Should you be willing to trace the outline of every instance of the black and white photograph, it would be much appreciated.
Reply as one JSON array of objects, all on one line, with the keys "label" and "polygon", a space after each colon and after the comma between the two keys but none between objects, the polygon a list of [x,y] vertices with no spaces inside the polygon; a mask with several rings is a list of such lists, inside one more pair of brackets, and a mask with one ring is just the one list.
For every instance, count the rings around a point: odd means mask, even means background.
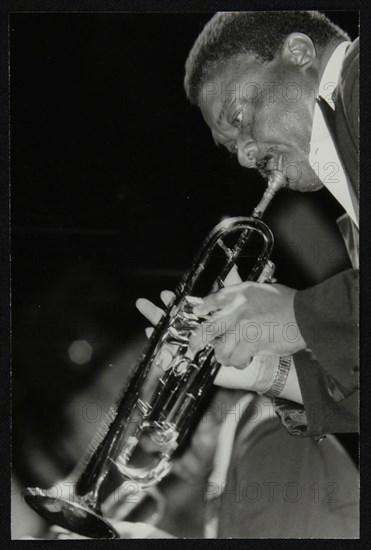
[{"label": "black and white photograph", "polygon": [[357,9],[317,11],[263,9],[259,11],[22,11],[8,14],[9,48],[11,295],[11,461],[11,540],[132,539],[359,539],[359,118],[359,28],[363,21]]}]

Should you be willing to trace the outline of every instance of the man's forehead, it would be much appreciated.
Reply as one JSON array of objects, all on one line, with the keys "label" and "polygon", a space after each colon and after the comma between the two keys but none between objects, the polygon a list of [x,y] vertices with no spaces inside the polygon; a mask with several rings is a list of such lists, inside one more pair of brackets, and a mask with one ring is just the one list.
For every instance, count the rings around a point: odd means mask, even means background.
[{"label": "man's forehead", "polygon": [[224,97],[235,77],[235,73],[233,70],[232,66],[225,66],[214,72],[203,84],[200,92],[199,101],[200,105],[207,103],[207,104],[222,103]]},{"label": "man's forehead", "polygon": [[223,122],[225,110],[221,101],[221,97],[216,94],[211,97],[207,99],[204,103],[199,105],[204,119],[210,130],[214,141],[217,144],[223,143],[227,139],[230,132],[225,126],[225,121]]},{"label": "man's forehead", "polygon": [[212,131],[217,128],[218,121],[222,110],[222,104],[220,96],[216,93],[206,94],[206,88],[204,93],[201,97],[199,102],[199,106],[203,117],[206,123]]},{"label": "man's forehead", "polygon": [[258,70],[262,68],[260,63],[257,63],[257,59],[249,54],[241,54],[232,58],[215,69],[207,80],[205,80],[201,88],[199,96],[199,106],[203,112],[205,108],[213,117],[218,117],[220,109],[238,97],[239,93],[247,86],[254,85]]},{"label": "man's forehead", "polygon": [[236,96],[234,92],[235,88],[233,84],[234,76],[234,72],[228,67],[216,74],[214,74],[212,78],[204,82],[200,92],[199,101],[199,106],[205,119],[209,126],[212,124],[218,124],[222,117],[223,111],[227,106]]},{"label": "man's forehead", "polygon": [[213,123],[217,123],[222,107],[222,97],[220,91],[220,85],[216,82],[208,82],[204,84],[200,95],[199,106],[206,122],[209,125]]}]

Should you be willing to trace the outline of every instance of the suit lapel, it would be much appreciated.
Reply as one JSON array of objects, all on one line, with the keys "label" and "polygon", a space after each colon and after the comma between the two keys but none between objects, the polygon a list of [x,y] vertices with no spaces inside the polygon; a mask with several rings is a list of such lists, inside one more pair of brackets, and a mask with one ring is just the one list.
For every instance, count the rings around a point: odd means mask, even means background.
[{"label": "suit lapel", "polygon": [[[339,150],[336,131],[335,112],[321,95],[316,100],[321,110],[327,126],[331,136],[336,149],[340,160],[341,160],[341,154]],[[349,177],[347,177],[346,180],[354,210],[358,222],[359,218],[359,204],[358,199],[352,185],[350,184]],[[343,164],[344,170],[346,174],[345,166]]]}]

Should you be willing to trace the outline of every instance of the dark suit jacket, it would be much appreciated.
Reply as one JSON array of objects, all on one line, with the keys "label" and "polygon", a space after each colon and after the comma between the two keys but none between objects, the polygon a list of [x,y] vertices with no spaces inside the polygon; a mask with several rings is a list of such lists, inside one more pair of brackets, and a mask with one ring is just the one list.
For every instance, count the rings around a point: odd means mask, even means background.
[{"label": "dark suit jacket", "polygon": [[[304,409],[279,399],[276,402],[282,421],[293,435],[303,436],[358,431],[358,271],[349,269],[320,284],[296,294],[294,306],[298,325],[309,349],[293,355],[304,403]],[[357,39],[347,50],[335,99],[335,115],[333,124],[329,123],[338,151],[349,180],[351,196],[357,213],[358,211],[358,118],[359,93],[358,83],[359,61],[359,44]]]}]

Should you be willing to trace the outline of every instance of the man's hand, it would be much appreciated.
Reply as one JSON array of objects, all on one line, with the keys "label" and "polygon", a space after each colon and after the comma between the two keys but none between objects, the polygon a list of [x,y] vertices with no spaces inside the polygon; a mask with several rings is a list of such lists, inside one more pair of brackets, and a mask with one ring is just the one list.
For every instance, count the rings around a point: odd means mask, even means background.
[{"label": "man's hand", "polygon": [[[157,325],[163,316],[164,315],[164,311],[145,298],[139,298],[136,302],[136,306],[139,311],[153,326]],[[173,292],[167,290],[163,290],[160,295],[161,299],[165,306],[171,304],[174,299],[175,295]],[[151,327],[147,327],[145,331],[148,338],[150,337],[154,329]]]},{"label": "man's hand", "polygon": [[238,368],[245,366],[252,356],[263,355],[291,355],[307,346],[297,325],[294,312],[294,300],[295,290],[282,285],[246,282],[227,287],[205,298],[201,304],[194,309],[196,315],[207,317],[205,321],[194,333],[190,341],[191,348],[196,351],[210,342],[214,343],[215,354],[218,361],[224,365],[231,365]]},{"label": "man's hand", "polygon": [[[120,538],[127,539],[133,538],[142,539],[163,538],[161,539],[170,538],[177,538],[172,535],[152,525],[144,523],[138,522],[135,523],[123,521],[111,520],[108,519],[119,534]],[[49,539],[66,540],[87,539],[89,538],[77,534],[58,526],[52,526],[50,529],[50,535]],[[44,540],[33,537],[24,536],[20,539],[27,540]]]},{"label": "man's hand", "polygon": [[[274,368],[275,364],[272,357],[266,357],[260,356],[251,361],[252,358],[248,358],[244,364],[237,369],[231,366],[221,366],[215,379],[214,384],[218,386],[230,389],[236,389],[252,391],[263,391],[268,387],[270,382],[273,383],[275,369]],[[164,314],[163,310],[144,298],[139,298],[135,304],[140,312],[152,325],[156,325],[160,320]],[[174,299],[174,293],[165,289],[160,296],[162,301],[165,305],[169,305]],[[153,332],[153,327],[147,327],[145,331],[148,338]],[[171,356],[175,346],[168,345],[169,356]],[[236,280],[236,275],[233,279]]]},{"label": "man's hand", "polygon": [[124,538],[151,539],[157,538],[161,539],[172,538],[176,538],[176,537],[154,526],[145,523],[137,522],[136,523],[121,521],[112,521],[112,524],[120,535],[120,538]]},{"label": "man's hand", "polygon": [[[153,326],[158,324],[164,314],[163,310],[155,305],[146,298],[139,298],[136,302],[136,306],[142,315],[147,318]],[[235,266],[234,265],[224,281],[225,286],[235,285],[241,283],[241,279]],[[171,291],[167,290],[163,290],[160,295],[160,297],[165,306],[169,306],[173,301],[176,295]],[[147,327],[145,331],[148,338],[150,337],[153,331],[153,327]]]}]

